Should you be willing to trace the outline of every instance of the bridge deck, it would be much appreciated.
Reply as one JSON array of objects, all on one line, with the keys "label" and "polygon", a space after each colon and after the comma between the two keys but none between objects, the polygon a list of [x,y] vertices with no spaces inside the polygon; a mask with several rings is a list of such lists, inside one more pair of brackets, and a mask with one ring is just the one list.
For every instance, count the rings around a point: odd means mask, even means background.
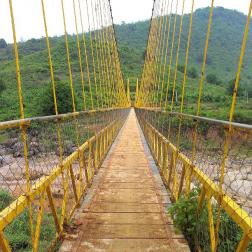
[{"label": "bridge deck", "polygon": [[104,162],[86,200],[77,212],[74,217],[78,227],[75,232],[67,236],[60,249],[61,252],[74,251],[183,251],[189,251],[189,250],[182,236],[175,233],[172,223],[165,212],[165,196],[160,179],[156,179],[157,174],[153,175],[153,169],[147,155],[146,150],[137,121],[134,111],[132,110],[126,122],[114,144],[107,158]]}]

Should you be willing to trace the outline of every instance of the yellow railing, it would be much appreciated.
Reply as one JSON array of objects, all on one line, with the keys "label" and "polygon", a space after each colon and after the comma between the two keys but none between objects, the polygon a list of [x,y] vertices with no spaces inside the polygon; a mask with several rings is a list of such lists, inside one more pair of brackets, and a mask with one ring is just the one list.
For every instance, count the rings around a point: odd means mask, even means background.
[{"label": "yellow railing", "polygon": [[[235,233],[228,236],[228,230],[223,234],[218,233],[221,225],[225,225],[222,221],[222,216],[226,213],[242,230],[242,237],[238,237],[238,241],[235,245],[237,251],[245,251],[252,239],[252,218],[251,199],[249,189],[249,181],[243,179],[251,173],[251,154],[252,126],[240,124],[233,123],[232,138],[230,141],[229,163],[224,175],[223,189],[220,185],[222,157],[223,153],[223,143],[225,139],[225,132],[228,132],[230,122],[226,122],[175,113],[167,113],[151,109],[137,109],[137,115],[145,136],[148,142],[153,155],[160,170],[164,183],[169,191],[174,202],[178,201],[182,195],[187,195],[195,187],[200,188],[200,192],[198,200],[198,210],[201,211],[205,202],[207,208],[208,218],[208,223],[203,223],[208,226],[210,241],[202,247],[197,248],[201,251],[208,251],[208,247],[212,251],[219,251],[218,237],[221,235],[227,236],[221,241],[228,243],[236,243]],[[197,132],[198,138],[194,157],[192,152],[193,140],[193,129],[196,122],[199,126]],[[180,132],[180,139],[178,142],[178,125],[181,118],[183,121],[183,127]],[[202,232],[196,235],[200,243]],[[238,186],[237,182],[239,176],[243,176],[240,180]],[[229,251],[232,251],[231,246]],[[169,127],[171,131],[169,134]]]},{"label": "yellow railing", "polygon": [[[3,159],[3,173],[1,170],[1,190],[6,192],[11,198],[12,203],[0,212],[0,246],[3,251],[8,251],[17,249],[19,245],[12,243],[12,234],[8,231],[9,227],[22,218],[26,220],[31,219],[30,234],[29,240],[23,248],[43,251],[51,249],[56,245],[56,241],[64,235],[64,230],[70,223],[70,219],[75,209],[79,206],[81,201],[92,181],[94,175],[98,170],[112,143],[124,121],[129,110],[117,108],[119,109],[106,109],[99,111],[92,111],[45,117],[27,119],[22,121],[17,121],[0,123],[0,129],[5,129],[6,136],[11,136],[10,140],[15,137],[16,141],[15,145],[18,145],[18,133],[17,129],[21,125],[26,127],[29,163],[29,180],[30,191],[28,192],[25,186],[24,171],[23,164],[24,158],[22,153],[15,153],[16,149],[11,155],[16,156],[11,158],[7,152]],[[54,142],[57,137],[57,126],[61,129],[62,148],[63,159],[60,161],[59,145]],[[43,230],[49,224],[42,220],[54,222],[51,232],[55,231],[54,235],[49,237],[44,237]],[[81,143],[78,148],[75,138],[76,134],[80,134],[79,142]],[[30,207],[26,219],[24,216]],[[23,230],[28,225],[23,223]],[[19,189],[17,190],[13,189],[13,185]],[[8,181],[13,182],[8,185]],[[6,199],[1,198],[2,201]]]}]

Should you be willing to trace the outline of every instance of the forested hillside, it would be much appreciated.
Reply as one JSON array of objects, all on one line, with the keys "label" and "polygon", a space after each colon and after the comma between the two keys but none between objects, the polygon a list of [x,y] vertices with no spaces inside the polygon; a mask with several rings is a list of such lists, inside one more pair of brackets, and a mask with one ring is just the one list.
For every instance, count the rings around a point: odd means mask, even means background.
[{"label": "forested hillside", "polygon": [[[207,74],[214,73],[221,82],[226,82],[233,78],[235,73],[238,61],[244,29],[247,17],[238,11],[228,10],[218,6],[214,11],[211,36],[208,52],[207,65]],[[144,62],[137,56],[143,55],[146,46],[147,32],[149,28],[149,21],[148,21],[131,24],[124,24],[116,27],[116,28],[120,50],[124,64],[124,72],[128,75],[133,75],[134,70],[130,69],[130,66],[125,59],[131,59],[132,56],[136,61],[133,62],[137,64]],[[201,66],[209,13],[209,8],[195,10],[193,21],[193,25],[189,64],[198,68]],[[242,78],[247,85],[251,79],[252,81],[252,73],[251,69],[252,63],[252,40],[252,30],[250,30],[246,52],[246,56],[244,60]],[[184,16],[180,56],[180,64],[183,64],[184,60],[188,29],[190,16],[188,14]],[[177,22],[175,41],[177,41],[179,26],[179,16]],[[174,55],[177,46],[175,42]],[[138,66],[133,69],[138,70]]]},{"label": "forested hillside", "polygon": [[[215,8],[207,62],[206,79],[203,100],[205,108],[202,115],[208,115],[219,118],[227,119],[226,116],[232,91],[232,87],[238,60],[244,28],[246,20],[246,16],[236,11],[229,10],[222,8]],[[24,90],[24,99],[26,116],[45,115],[44,105],[45,101],[46,91],[50,85],[50,76],[47,59],[47,52],[44,38],[40,39],[33,39],[25,42],[19,43],[19,48],[22,78]],[[130,24],[115,25],[123,72],[125,79],[131,78],[132,91],[134,91],[136,77],[140,78],[144,60],[145,50],[149,27],[149,20]],[[18,101],[16,87],[15,68],[12,45],[6,44],[4,40],[0,40],[0,121],[14,119],[18,117]],[[194,16],[191,47],[189,60],[190,70],[194,70],[194,76],[189,76],[188,82],[187,97],[188,104],[193,104],[197,95],[198,76],[199,76],[202,59],[209,10],[209,8],[196,10]],[[241,87],[239,91],[240,101],[237,112],[236,121],[249,122],[252,117],[251,112],[251,98],[247,100],[247,96],[252,97],[252,57],[252,31],[250,31],[248,44],[241,77]],[[63,37],[54,37],[50,39],[52,50],[52,54],[55,71],[55,77],[58,82],[67,84],[68,81],[64,39]],[[77,53],[75,36],[69,36],[70,50],[73,72],[74,83],[77,100],[77,109],[82,111],[81,93],[78,57]],[[182,76],[187,35],[189,20],[189,15],[185,15],[183,29],[180,54],[178,83],[181,81]],[[193,109],[188,105],[188,112],[193,113]],[[225,107],[225,111],[217,111],[221,107]],[[91,62],[90,49],[89,51],[89,62]],[[178,84],[178,98],[179,94],[180,85]],[[178,31],[179,20],[176,31]],[[92,71],[92,65],[89,70]]]}]

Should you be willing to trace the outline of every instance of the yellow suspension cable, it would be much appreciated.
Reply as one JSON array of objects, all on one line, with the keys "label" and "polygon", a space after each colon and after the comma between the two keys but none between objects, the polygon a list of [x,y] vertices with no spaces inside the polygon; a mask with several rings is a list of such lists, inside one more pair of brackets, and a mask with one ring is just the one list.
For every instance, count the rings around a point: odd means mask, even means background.
[{"label": "yellow suspension cable", "polygon": [[98,30],[99,51],[100,65],[100,70],[101,72],[99,77],[100,79],[100,88],[102,103],[103,108],[106,104],[107,107],[106,97],[105,86],[105,81],[104,64],[105,66],[104,59],[104,54],[102,42],[102,31],[103,27],[101,23],[99,9],[100,11],[101,5],[100,1],[98,1],[97,6],[97,8],[95,8],[97,22]]},{"label": "yellow suspension cable", "polygon": [[[94,80],[95,88],[97,87],[97,83],[96,70],[95,58],[94,54],[94,50],[92,34],[90,24],[90,18],[89,11],[88,0],[86,0],[87,16],[88,24],[89,36],[91,52],[93,68],[93,76]],[[94,109],[94,104],[93,102],[92,109]],[[92,90],[92,87],[91,88]]]},{"label": "yellow suspension cable", "polygon": [[[20,118],[23,119],[25,118],[22,91],[22,85],[20,67],[19,59],[19,55],[16,36],[15,20],[14,17],[12,0],[9,0],[9,8],[10,10],[13,40],[13,42],[15,58],[16,74],[18,91],[19,100]],[[28,152],[26,126],[21,126],[21,136],[23,145],[24,157],[25,164],[26,184],[26,191],[29,202],[28,204],[29,214],[29,223],[31,234],[32,239],[32,243],[33,245],[34,238],[33,217],[32,205],[30,199],[31,188],[30,181],[30,172],[29,163]]]},{"label": "yellow suspension cable", "polygon": [[170,81],[171,69],[173,58],[173,54],[174,44],[176,29],[176,23],[178,7],[178,0],[176,2],[176,8],[174,20],[173,27],[172,42],[170,52],[170,60],[168,70],[168,78],[166,90],[165,103],[165,110],[167,110],[168,104],[168,99],[169,91]]},{"label": "yellow suspension cable", "polygon": [[178,68],[179,54],[181,41],[181,37],[183,25],[184,8],[185,4],[185,0],[183,0],[182,7],[182,13],[180,19],[180,25],[178,41],[176,56],[176,60],[175,64],[174,75],[173,85],[172,94],[172,99],[170,109],[171,113],[173,111],[174,99],[176,85],[177,77]]},{"label": "yellow suspension cable", "polygon": [[86,40],[86,36],[84,32],[83,20],[82,13],[81,9],[80,0],[78,0],[79,13],[81,25],[82,37],[84,49],[85,55],[86,68],[87,74],[88,79],[89,89],[91,104],[91,108],[94,109],[93,97],[91,83],[90,73],[89,66],[88,56],[87,51]]},{"label": "yellow suspension cable", "polygon": [[160,14],[159,21],[159,26],[158,33],[156,37],[156,43],[155,53],[154,68],[153,77],[154,87],[152,97],[153,101],[152,102],[154,107],[156,103],[155,100],[156,99],[156,95],[158,92],[158,88],[159,84],[157,82],[158,76],[158,72],[160,61],[160,51],[162,39],[163,24],[165,4],[166,1],[164,0],[162,2]]},{"label": "yellow suspension cable", "polygon": [[[241,71],[247,43],[251,18],[252,8],[252,0],[250,2],[250,3],[245,29],[243,37],[241,50],[240,54],[239,63],[237,69],[236,77],[235,82],[233,93],[232,102],[229,114],[229,120],[230,124],[229,125],[228,132],[226,135],[225,141],[223,149],[223,155],[220,169],[219,188],[220,191],[222,195],[223,193],[223,186],[224,180],[225,170],[228,154],[228,152],[231,140],[232,134],[232,123],[235,110],[235,106],[236,102],[238,89],[239,85]],[[218,240],[219,231],[220,223],[221,207],[218,207],[217,218],[216,229],[215,231],[216,241]],[[215,251],[217,251],[217,246],[218,242],[217,241],[215,247]],[[219,202],[219,206],[221,206],[221,202]]]},{"label": "yellow suspension cable", "polygon": [[[91,12],[93,20],[93,24],[94,30],[93,29],[94,39],[94,43],[95,45],[94,50],[96,55],[96,59],[98,75],[100,86],[101,84],[101,75],[100,62],[98,48],[97,35],[95,18],[94,11],[93,1],[91,1]],[[97,81],[96,80],[95,85],[96,98],[97,104],[98,109],[100,106],[99,98],[98,87]]]},{"label": "yellow suspension cable", "polygon": [[[104,80],[104,88],[107,106],[110,107],[112,106],[111,102],[110,83],[110,79],[108,69],[108,63],[106,41],[106,25],[104,21],[104,6],[103,6],[100,0],[99,1],[99,3],[100,21],[102,29],[101,32],[101,41],[102,49],[101,47],[102,53],[103,68]],[[104,5],[104,3],[103,1],[103,5]]]},{"label": "yellow suspension cable", "polygon": [[76,112],[75,99],[73,85],[72,73],[70,57],[69,50],[68,37],[66,27],[65,11],[64,8],[64,0],[61,0],[61,5],[63,21],[64,29],[65,42],[67,58],[68,69],[69,77],[69,81],[71,92],[72,102],[72,106],[73,112]]},{"label": "yellow suspension cable", "polygon": [[[208,26],[207,31],[205,44],[203,61],[202,66],[201,77],[199,83],[199,90],[198,97],[197,110],[196,115],[199,116],[200,112],[200,108],[201,102],[200,104],[202,92],[204,79],[206,62],[208,47],[209,42],[210,34],[211,29],[213,12],[214,6],[214,0],[211,0],[211,4],[208,22]],[[194,129],[193,137],[192,150],[192,162],[193,164],[195,160],[196,150],[197,134],[198,128],[198,121],[196,121]],[[188,182],[186,191],[187,191],[188,194],[190,190],[191,177],[191,173],[188,178]]]},{"label": "yellow suspension cable", "polygon": [[[158,107],[160,105],[159,98],[160,89],[162,89],[161,77],[162,75],[162,65],[165,61],[164,56],[166,59],[166,54],[164,54],[165,50],[165,45],[166,33],[168,26],[168,20],[169,20],[168,16],[169,10],[170,0],[168,0],[167,3],[165,10],[166,9],[165,27],[164,25],[163,37],[162,35],[161,40],[161,44],[160,49],[161,47],[160,63],[159,68],[157,84],[158,82],[158,88],[156,96],[156,107]],[[161,86],[160,88],[160,84],[161,82]]]},{"label": "yellow suspension cable", "polygon": [[155,45],[157,29],[158,29],[158,23],[157,16],[154,15],[158,15],[159,6],[160,2],[157,2],[157,6],[155,9],[155,11],[152,22],[153,22],[153,27],[150,38],[150,48],[148,54],[149,64],[147,64],[146,75],[146,91],[145,103],[147,106],[151,106],[151,101],[153,86],[153,73],[154,67],[153,69],[154,55]]},{"label": "yellow suspension cable", "polygon": [[[169,46],[170,31],[172,15],[173,1],[174,0],[171,0],[170,12],[168,27],[168,33],[166,39],[166,45],[165,56],[163,68],[162,73],[162,80],[161,89],[160,102],[160,106],[162,109],[163,101],[164,86],[165,78],[165,73],[167,62],[167,58]],[[167,18],[168,20],[168,16],[167,14]]]},{"label": "yellow suspension cable", "polygon": [[[162,14],[163,6],[162,6],[164,1],[160,0],[156,20],[156,30],[153,37],[153,43],[152,54],[153,52],[152,60],[150,65],[151,73],[151,79],[150,84],[151,82],[150,100],[149,102],[151,107],[155,106],[154,105],[154,101],[156,86],[155,78],[156,74],[156,70],[158,54],[159,45],[161,30]],[[160,15],[159,13],[160,11]]]},{"label": "yellow suspension cable", "polygon": [[75,21],[76,38],[77,47],[78,51],[78,57],[79,61],[80,73],[82,88],[83,107],[83,110],[86,110],[86,101],[85,88],[84,77],[82,63],[82,59],[80,45],[79,37],[78,26],[77,21],[76,8],[75,0],[73,0],[74,19]]}]

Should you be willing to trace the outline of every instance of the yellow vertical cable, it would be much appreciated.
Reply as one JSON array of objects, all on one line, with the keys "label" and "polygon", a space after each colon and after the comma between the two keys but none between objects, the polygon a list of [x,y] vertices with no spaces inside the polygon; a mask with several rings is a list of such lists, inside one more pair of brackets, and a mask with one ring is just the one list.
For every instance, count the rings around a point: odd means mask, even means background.
[{"label": "yellow vertical cable", "polygon": [[[191,8],[191,12],[190,17],[188,34],[187,39],[187,44],[185,57],[184,72],[182,86],[182,90],[180,106],[180,113],[183,113],[184,103],[185,89],[187,78],[187,69],[189,56],[189,52],[191,40],[192,26],[193,22],[193,18],[194,4],[195,0],[192,0]],[[182,121],[182,116],[180,116],[179,127],[178,132],[177,143],[178,149],[180,144],[180,140]]]},{"label": "yellow vertical cable", "polygon": [[[122,80],[120,80],[120,74],[119,57],[118,59],[115,37],[113,23],[112,16],[110,15],[111,22],[112,24],[110,29],[111,45],[111,51],[112,65],[112,69],[114,73],[114,79],[116,92],[118,103],[119,105],[122,94],[122,89],[121,91],[122,84]],[[110,14],[112,13],[110,12],[109,12]]]},{"label": "yellow vertical cable", "polygon": [[98,31],[99,50],[100,66],[100,76],[99,74],[100,82],[100,90],[101,94],[100,94],[102,102],[102,103],[103,108],[106,104],[105,87],[104,83],[105,83],[104,65],[104,63],[103,58],[104,60],[102,41],[102,29],[103,29],[102,25],[100,21],[100,16],[99,12],[100,8],[100,2],[101,1],[97,2],[97,8],[95,8],[96,16]]},{"label": "yellow vertical cable", "polygon": [[[105,38],[107,58],[107,70],[109,81],[110,98],[111,102],[110,101],[112,108],[114,105],[114,98],[113,100],[114,89],[113,76],[111,68],[110,48],[109,39],[109,28],[110,24],[106,14],[106,11],[104,16],[105,22],[106,25],[107,23],[107,26],[105,30]],[[104,6],[105,11],[106,10],[106,6]]]},{"label": "yellow vertical cable", "polygon": [[[168,20],[169,20],[168,16],[169,10],[170,0],[168,0],[167,3],[166,7],[166,11],[165,24],[163,34],[161,45],[161,58],[158,75],[158,90],[156,96],[157,94],[156,101],[156,106],[157,108],[160,104],[159,99],[159,95],[160,91],[162,88],[161,75],[162,77],[162,66],[165,62],[164,56],[166,59],[166,54],[164,54],[165,50],[165,45],[166,33],[168,26]],[[160,84],[161,82],[161,86],[160,88]]]},{"label": "yellow vertical cable", "polygon": [[101,0],[99,0],[99,15],[101,30],[101,50],[103,66],[103,75],[104,95],[106,103],[106,107],[108,107],[110,106],[108,84],[108,78],[106,65],[107,65],[106,61],[105,48],[105,29],[103,17],[103,13],[102,9]]},{"label": "yellow vertical cable", "polygon": [[[165,73],[167,62],[167,58],[169,46],[170,31],[172,15],[173,1],[173,0],[171,1],[170,12],[168,27],[168,33],[166,39],[166,45],[165,56],[163,68],[162,73],[162,81],[161,88],[160,103],[160,107],[162,107],[163,101],[164,84],[165,80]],[[167,17],[168,19],[168,16]]]},{"label": "yellow vertical cable", "polygon": [[153,93],[153,98],[152,96],[153,102],[153,106],[155,106],[156,102],[155,102],[157,90],[159,85],[157,82],[158,71],[160,62],[160,51],[162,39],[163,23],[164,15],[164,11],[165,7],[164,6],[166,1],[163,0],[162,2],[160,14],[159,20],[159,24],[158,33],[156,37],[156,46],[154,55],[155,57],[154,63],[153,80],[154,84]]},{"label": "yellow vertical cable", "polygon": [[75,99],[73,85],[72,73],[71,66],[70,56],[69,52],[68,37],[66,27],[66,23],[64,7],[64,0],[61,0],[61,5],[63,21],[64,29],[65,42],[67,58],[68,69],[69,77],[69,81],[71,92],[72,100],[72,104],[73,112],[76,112]]},{"label": "yellow vertical cable", "polygon": [[108,41],[108,27],[106,27],[110,24],[107,24],[106,15],[105,16],[106,10],[105,4],[103,1],[103,8],[104,12],[103,12],[104,30],[103,38],[104,40],[104,50],[105,56],[106,68],[107,84],[108,94],[109,106],[112,107],[113,107],[113,98],[112,81],[113,81],[110,74],[110,63],[109,58]]},{"label": "yellow vertical cable", "polygon": [[170,109],[171,113],[173,111],[174,99],[176,85],[177,77],[178,68],[179,54],[181,41],[181,37],[183,25],[184,8],[185,4],[185,0],[183,0],[182,7],[182,13],[180,19],[180,24],[179,33],[177,49],[176,55],[176,59],[174,73],[173,87],[172,92],[172,99]]},{"label": "yellow vertical cable", "polygon": [[102,38],[103,44],[102,42],[103,56],[104,67],[105,81],[106,91],[107,103],[110,108],[112,106],[111,101],[110,83],[110,78],[108,68],[108,63],[106,42],[106,29],[107,29],[105,20],[104,15],[104,6],[100,5],[101,18],[101,22],[103,25],[102,34]]},{"label": "yellow vertical cable", "polygon": [[82,63],[82,59],[80,45],[79,37],[78,26],[77,21],[76,8],[75,0],[73,0],[74,19],[75,21],[76,38],[77,47],[78,51],[78,57],[79,61],[80,73],[82,88],[83,107],[83,110],[86,110],[86,101],[85,88],[84,77]]},{"label": "yellow vertical cable", "polygon": [[155,96],[155,107],[157,107],[159,106],[158,97],[159,99],[160,83],[161,75],[163,60],[165,43],[164,39],[166,34],[168,15],[169,4],[170,0],[166,1],[168,2],[165,1],[164,11],[162,16],[163,22],[162,21],[163,26],[161,30],[162,31],[159,41],[160,39],[160,44],[158,45],[159,49],[158,59],[159,57],[158,63],[156,75],[155,81],[157,84],[157,90]]},{"label": "yellow vertical cable", "polygon": [[[199,116],[200,112],[201,98],[203,86],[205,71],[206,62],[208,47],[211,29],[213,12],[214,6],[214,0],[211,0],[211,4],[208,22],[208,26],[207,31],[205,44],[203,61],[202,66],[201,77],[199,83],[199,90],[198,97],[197,110],[196,115]],[[192,163],[194,163],[196,152],[197,133],[198,129],[198,121],[196,121],[193,134],[192,153]],[[190,190],[191,176],[191,172],[188,178],[187,188],[186,189],[186,190],[188,194]]]},{"label": "yellow vertical cable", "polygon": [[114,30],[113,27],[112,12],[109,1],[107,1],[107,17],[108,23],[112,23],[111,24],[108,28],[108,37],[110,42],[109,45],[109,54],[110,64],[111,74],[113,82],[113,91],[116,102],[116,106],[118,106],[118,104],[120,101],[120,97],[118,88],[120,84],[120,82],[118,78],[119,77],[117,69],[117,60],[115,57],[114,33],[113,35]]},{"label": "yellow vertical cable", "polygon": [[151,27],[149,35],[148,45],[146,53],[146,66],[145,71],[143,75],[143,81],[145,89],[143,93],[143,100],[144,106],[148,106],[149,104],[149,95],[151,83],[150,78],[151,74],[150,73],[150,67],[152,62],[153,54],[153,46],[154,34],[156,30],[156,15],[158,8],[158,1],[155,1],[154,5],[152,18],[151,23]]},{"label": "yellow vertical cable", "polygon": [[[58,115],[57,97],[56,94],[56,87],[55,83],[53,66],[52,62],[51,51],[48,33],[46,17],[45,9],[44,4],[44,0],[41,0],[42,12],[43,13],[44,27],[45,31],[47,48],[48,54],[48,59],[50,70],[51,79],[53,95],[55,111],[55,114]],[[62,165],[63,159],[63,150],[61,134],[60,123],[61,122],[57,121],[57,138],[59,149],[60,165]],[[63,184],[64,182],[64,174],[62,173]],[[59,227],[60,229],[63,227]]]},{"label": "yellow vertical cable", "polygon": [[155,58],[154,56],[155,44],[157,36],[156,37],[158,26],[158,17],[157,19],[158,14],[160,1],[158,1],[155,9],[155,13],[152,23],[153,21],[153,29],[151,35],[150,45],[150,49],[148,53],[149,64],[147,65],[146,74],[146,80],[147,84],[146,86],[147,90],[146,95],[145,102],[147,106],[151,106],[151,101],[153,86],[153,63]]},{"label": "yellow vertical cable", "polygon": [[[16,33],[15,22],[13,10],[12,0],[9,0],[9,6],[11,18],[12,31],[13,35],[13,42],[15,57],[16,75],[19,100],[20,115],[21,119],[25,119],[22,91],[21,73],[20,70],[19,56],[17,44]],[[27,137],[26,130],[25,126],[21,126],[21,134],[23,146],[24,154],[25,165],[26,183],[27,196],[28,200],[29,218],[29,222],[32,240],[32,245],[34,240],[33,220],[32,205],[30,199],[31,186],[30,183],[30,174],[29,163],[28,154]]]},{"label": "yellow vertical cable", "polygon": [[[92,58],[93,70],[93,76],[94,80],[95,88],[97,87],[97,83],[96,70],[95,60],[94,51],[93,41],[91,29],[90,24],[90,16],[89,11],[88,0],[86,0],[87,15],[88,23],[89,36],[90,42],[91,54]],[[92,109],[94,108],[94,104],[93,103]]]},{"label": "yellow vertical cable", "polygon": [[190,17],[189,28],[187,42],[187,46],[185,59],[183,80],[182,87],[181,103],[180,106],[180,113],[184,113],[183,112],[184,103],[185,89],[187,78],[187,68],[189,56],[189,52],[191,40],[192,26],[193,20],[193,16],[194,6],[195,0],[192,0],[191,11]]},{"label": "yellow vertical cable", "polygon": [[[220,170],[219,189],[221,193],[222,196],[223,192],[223,187],[225,171],[226,163],[228,155],[228,152],[231,140],[232,134],[232,123],[235,110],[235,106],[236,102],[238,89],[239,85],[241,71],[247,43],[251,18],[252,8],[252,0],[250,2],[250,4],[247,19],[244,33],[242,43],[240,55],[239,62],[237,69],[235,83],[233,92],[232,103],[230,109],[229,116],[229,120],[230,124],[229,125],[228,132],[226,135],[225,141],[223,149],[223,155]],[[220,224],[221,207],[218,208],[217,217],[217,221],[216,228],[215,232],[216,240],[218,240],[218,236]],[[217,246],[218,242],[216,242],[215,252],[216,250],[217,252]],[[219,202],[219,206],[221,206],[221,202]],[[221,199],[223,197],[220,197],[220,201]]]},{"label": "yellow vertical cable", "polygon": [[[164,1],[160,0],[160,7],[159,5],[160,11],[158,8],[158,11],[156,19],[156,30],[153,42],[153,58],[151,66],[151,89],[150,100],[149,102],[151,107],[155,106],[154,105],[154,101],[156,85],[155,79],[156,71],[157,60],[158,56],[157,53],[159,48],[160,36],[161,33],[162,11],[163,10],[162,5]],[[160,17],[159,14],[159,10],[160,12]]]},{"label": "yellow vertical cable", "polygon": [[152,35],[154,28],[154,24],[156,8],[154,7],[157,5],[157,1],[155,1],[154,4],[153,10],[152,17],[150,25],[150,29],[149,34],[147,48],[145,52],[145,60],[144,69],[141,80],[141,88],[144,88],[144,90],[145,91],[141,92],[144,106],[147,106],[148,91],[147,90],[149,83],[147,79],[150,76],[147,76],[148,71],[150,62],[151,54],[152,39]]},{"label": "yellow vertical cable", "polygon": [[173,27],[172,42],[170,52],[170,59],[168,69],[168,78],[166,90],[165,103],[165,110],[167,110],[168,104],[168,99],[169,91],[170,81],[171,69],[173,58],[173,54],[174,44],[176,29],[176,23],[178,7],[178,0],[176,2],[176,8],[174,20]]},{"label": "yellow vertical cable", "polygon": [[84,28],[83,21],[82,13],[81,9],[80,0],[78,0],[79,13],[81,25],[82,35],[83,44],[84,48],[85,56],[86,68],[88,80],[89,87],[89,91],[91,103],[91,108],[94,109],[93,98],[91,83],[90,72],[89,68],[89,64],[87,50],[86,40],[86,36],[84,32]]},{"label": "yellow vertical cable", "polygon": [[113,67],[112,53],[111,42],[111,28],[113,24],[112,23],[108,14],[110,11],[108,6],[108,2],[105,3],[107,3],[107,7],[105,4],[105,10],[108,10],[104,13],[106,14],[106,19],[108,26],[106,30],[107,31],[106,35],[107,41],[108,59],[109,64],[108,67],[110,75],[111,85],[113,101],[113,105],[117,106],[116,105],[116,89],[115,75]]},{"label": "yellow vertical cable", "polygon": [[[98,49],[97,35],[97,31],[95,19],[94,11],[93,0],[89,3],[91,3],[91,11],[93,22],[93,29],[94,39],[96,58],[97,67],[99,82],[101,86],[101,76],[100,61]],[[100,106],[99,98],[100,94],[98,94],[98,85],[96,81],[95,88],[97,104],[98,109]]]},{"label": "yellow vertical cable", "polygon": [[207,32],[205,45],[204,52],[203,61],[201,71],[201,77],[199,83],[199,89],[198,98],[197,107],[197,111],[196,115],[199,116],[200,114],[201,99],[203,87],[204,79],[205,75],[205,71],[207,55],[208,50],[209,40],[211,30],[212,20],[213,12],[214,0],[211,1],[210,15],[209,13],[208,27]]},{"label": "yellow vertical cable", "polygon": [[111,24],[112,24],[109,30],[110,37],[111,41],[111,52],[112,66],[112,70],[114,74],[114,81],[116,96],[117,101],[118,99],[118,104],[116,105],[120,104],[121,94],[121,82],[120,77],[119,62],[117,57],[117,53],[115,37],[113,23],[111,9],[110,9],[108,13],[110,13],[109,18],[110,21],[111,19]]}]

